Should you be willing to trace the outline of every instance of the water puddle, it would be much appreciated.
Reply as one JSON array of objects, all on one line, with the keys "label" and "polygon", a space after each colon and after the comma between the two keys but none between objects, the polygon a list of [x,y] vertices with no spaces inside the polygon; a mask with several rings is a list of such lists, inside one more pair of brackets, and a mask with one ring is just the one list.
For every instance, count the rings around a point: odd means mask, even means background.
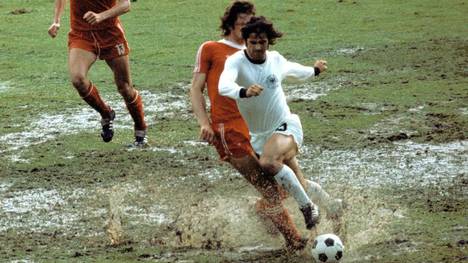
[{"label": "water puddle", "polygon": [[349,48],[343,48],[336,50],[336,54],[341,55],[352,55],[356,53],[364,51],[364,47],[351,47]]},{"label": "water puddle", "polygon": [[[55,190],[35,189],[33,190],[28,190],[12,192],[3,195],[0,204],[0,232],[12,229],[22,229],[26,231],[40,231],[44,229],[55,228],[59,228],[65,226],[71,225],[79,218],[74,211],[64,211],[63,208],[69,204],[60,193]],[[70,193],[68,199],[73,198],[74,194]]]},{"label": "water puddle", "polygon": [[[97,113],[89,107],[69,109],[63,114],[41,114],[26,127],[24,131],[7,134],[0,136],[0,145],[3,146],[0,153],[9,153],[9,159],[14,162],[29,162],[21,157],[21,150],[25,149],[31,146],[43,143],[50,141],[59,136],[74,134],[87,130],[98,130],[100,126],[100,119]],[[156,118],[172,117],[176,116],[180,117],[189,116],[188,110],[188,97],[181,95],[177,95],[170,92],[166,93],[156,94],[146,91],[140,91],[144,99],[146,117],[148,116],[147,121],[150,126],[156,119],[149,116],[156,116]],[[116,129],[133,129],[133,123],[121,97],[114,94],[109,101],[115,111],[117,116],[114,125]]]},{"label": "water puddle", "polygon": [[420,187],[440,183],[450,183],[458,175],[464,173],[468,170],[468,161],[466,157],[468,152],[468,141],[462,141],[436,145],[426,144],[420,144],[409,141],[396,143],[392,146],[376,148],[367,148],[352,150],[323,150],[310,147],[304,147],[299,158],[302,166],[306,173],[311,172],[323,184],[331,183],[342,184],[349,184],[359,188],[378,187],[393,185],[410,186],[414,185]]},{"label": "water puddle", "polygon": [[468,108],[460,108],[459,111],[460,111],[462,115],[468,115]]},{"label": "water puddle", "polygon": [[325,96],[332,91],[344,88],[347,82],[345,78],[335,78],[328,81],[310,81],[297,83],[293,83],[283,86],[286,97],[288,101],[316,100],[318,97]]},{"label": "water puddle", "polygon": [[0,93],[7,91],[11,88],[10,83],[8,82],[0,82]]}]

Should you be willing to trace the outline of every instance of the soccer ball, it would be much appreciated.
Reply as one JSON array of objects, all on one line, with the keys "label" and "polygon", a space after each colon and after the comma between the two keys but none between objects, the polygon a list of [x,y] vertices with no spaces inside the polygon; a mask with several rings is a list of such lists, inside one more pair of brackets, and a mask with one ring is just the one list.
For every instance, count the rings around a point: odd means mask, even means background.
[{"label": "soccer ball", "polygon": [[344,247],[339,237],[333,234],[323,234],[316,237],[312,246],[312,255],[316,262],[321,263],[335,263],[340,261],[343,256]]}]

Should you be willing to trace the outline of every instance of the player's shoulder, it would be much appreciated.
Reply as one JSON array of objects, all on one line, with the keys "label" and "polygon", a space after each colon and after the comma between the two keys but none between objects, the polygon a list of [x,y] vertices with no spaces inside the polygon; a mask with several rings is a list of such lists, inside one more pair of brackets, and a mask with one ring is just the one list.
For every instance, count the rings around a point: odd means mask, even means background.
[{"label": "player's shoulder", "polygon": [[208,49],[213,48],[217,46],[217,42],[215,41],[213,41],[209,40],[211,41],[207,41],[203,42],[200,46],[200,49]]},{"label": "player's shoulder", "polygon": [[267,53],[268,58],[273,61],[281,62],[285,60],[286,60],[278,51],[274,50],[268,50]]},{"label": "player's shoulder", "polygon": [[217,54],[221,52],[222,53],[232,53],[232,48],[226,45],[219,41],[204,41],[206,42],[202,43],[199,49],[202,53],[209,54]]},{"label": "player's shoulder", "polygon": [[267,52],[267,56],[271,57],[272,58],[279,58],[283,57],[278,51],[274,50],[268,50]]}]

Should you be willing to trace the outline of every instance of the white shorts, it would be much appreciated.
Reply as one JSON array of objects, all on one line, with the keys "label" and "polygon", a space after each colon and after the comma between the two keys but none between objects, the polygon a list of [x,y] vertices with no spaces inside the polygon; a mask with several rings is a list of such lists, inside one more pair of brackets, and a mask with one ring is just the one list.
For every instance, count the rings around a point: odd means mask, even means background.
[{"label": "white shorts", "polygon": [[291,135],[295,142],[298,149],[302,146],[303,140],[303,134],[302,127],[299,116],[295,114],[292,114],[284,120],[278,127],[270,132],[259,134],[251,134],[251,144],[255,152],[260,155],[262,154],[264,145],[267,141],[274,133],[278,133],[283,134],[288,136]]}]

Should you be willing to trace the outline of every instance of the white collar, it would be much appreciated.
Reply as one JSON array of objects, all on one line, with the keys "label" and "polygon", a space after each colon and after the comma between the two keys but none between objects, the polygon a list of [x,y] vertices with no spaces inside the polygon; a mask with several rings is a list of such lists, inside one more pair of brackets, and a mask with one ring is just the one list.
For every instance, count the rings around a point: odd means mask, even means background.
[{"label": "white collar", "polygon": [[226,39],[222,39],[217,42],[222,43],[224,44],[232,47],[238,49],[242,50],[245,49],[245,45],[243,44],[241,45],[232,41]]}]

